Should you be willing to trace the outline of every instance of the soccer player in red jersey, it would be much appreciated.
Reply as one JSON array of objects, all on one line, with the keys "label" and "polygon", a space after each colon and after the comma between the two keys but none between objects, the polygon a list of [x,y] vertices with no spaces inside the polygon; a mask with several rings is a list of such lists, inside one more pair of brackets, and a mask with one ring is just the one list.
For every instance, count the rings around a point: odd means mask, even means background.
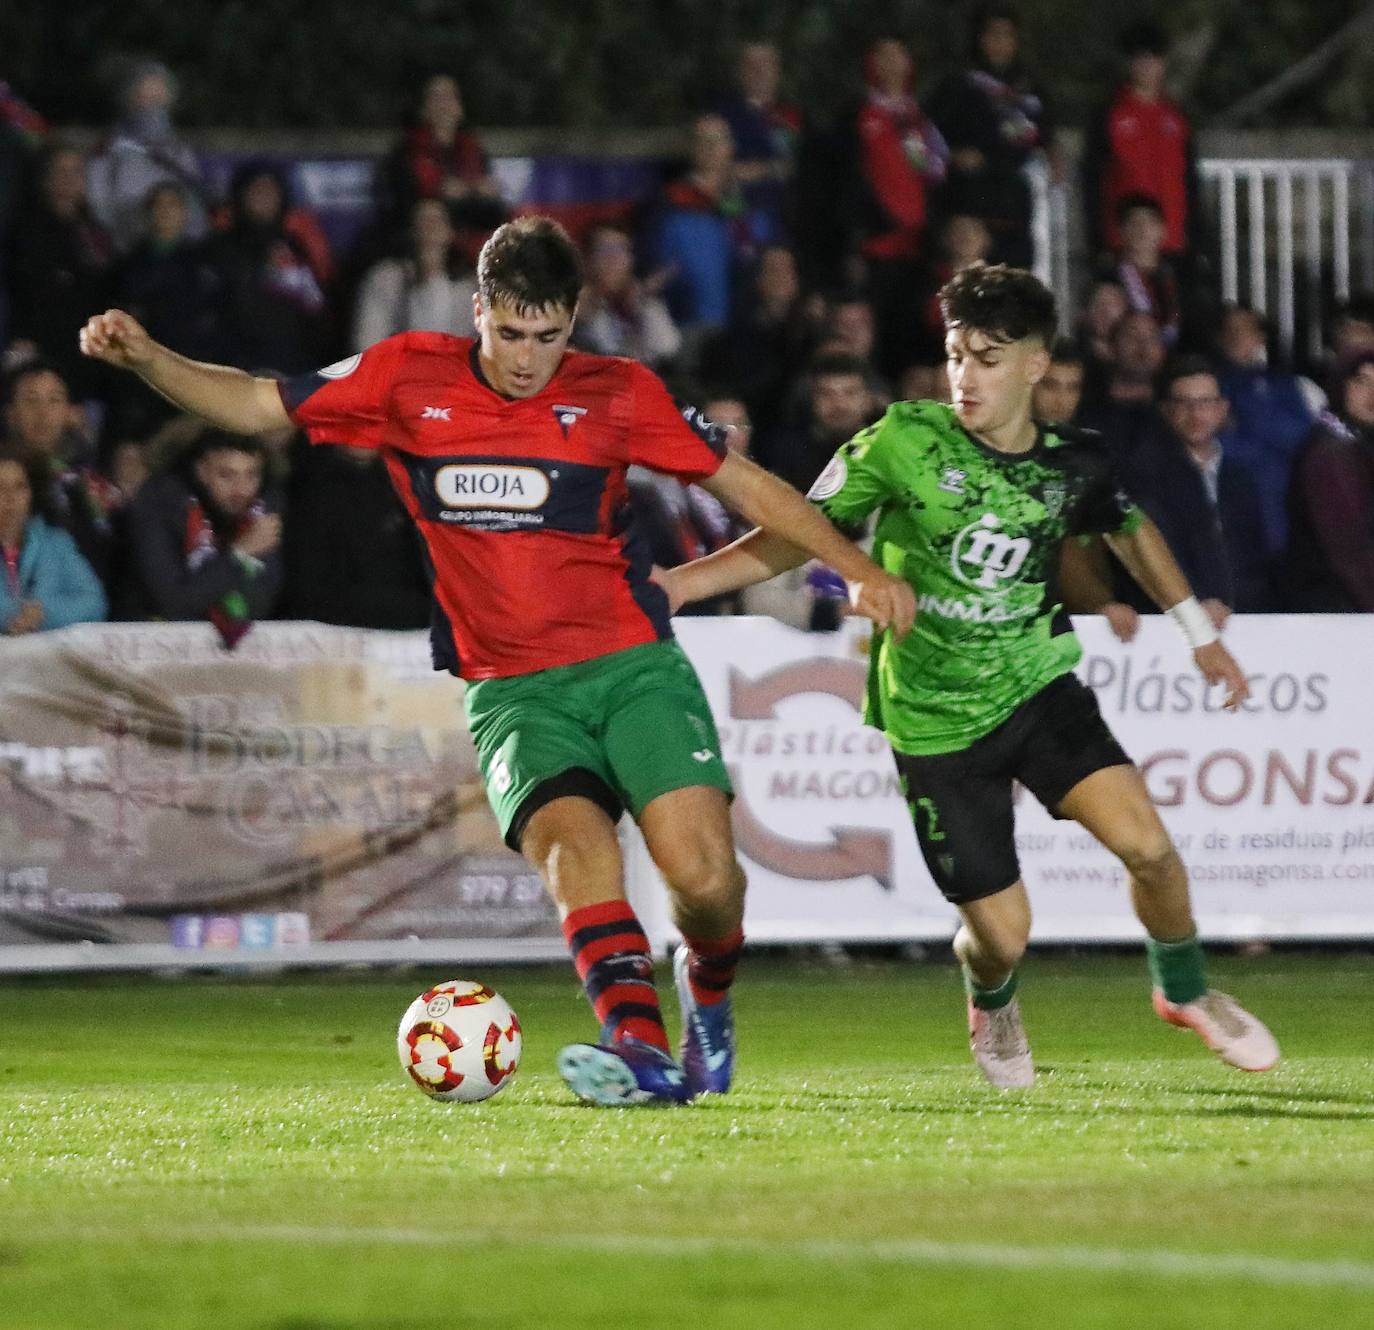
[{"label": "soccer player in red jersey", "polygon": [[[80,335],[85,354],[135,372],[170,401],[226,430],[252,434],[297,425],[314,441],[380,449],[397,492],[420,532],[433,574],[435,664],[466,679],[464,704],[492,806],[507,840],[537,867],[560,910],[573,959],[602,1028],[599,1043],[573,1045],[559,1053],[559,1070],[580,1099],[604,1105],[687,1099],[729,1089],[735,1049],[729,992],[743,941],[744,876],[735,856],[729,814],[730,785],[709,708],[692,667],[672,637],[667,596],[655,581],[630,517],[625,471],[634,463],[702,484],[743,518],[807,550],[846,577],[856,610],[901,633],[913,623],[915,601],[908,584],[878,568],[793,489],[725,447],[725,432],[673,401],[659,378],[633,361],[568,351],[582,280],[576,247],[555,222],[528,217],[500,227],[479,255],[475,340],[424,332],[402,333],[342,362],[283,383],[188,359],[157,343],[126,313],[115,309],[90,319]],[[683,1014],[682,1067],[672,1059],[653,980],[648,941],[626,899],[616,823],[625,809],[633,815],[668,886],[683,943],[673,969]]]}]

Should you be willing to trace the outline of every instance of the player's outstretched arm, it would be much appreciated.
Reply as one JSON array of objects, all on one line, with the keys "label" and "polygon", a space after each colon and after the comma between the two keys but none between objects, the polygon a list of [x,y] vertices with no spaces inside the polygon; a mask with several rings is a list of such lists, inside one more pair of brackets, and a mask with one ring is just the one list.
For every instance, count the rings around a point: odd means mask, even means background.
[{"label": "player's outstretched arm", "polygon": [[255,378],[238,369],[192,361],[153,340],[138,321],[122,310],[112,309],[89,319],[79,334],[82,354],[135,373],[180,409],[200,416],[219,428],[235,433],[254,434],[289,426],[290,421],[274,381]]},{"label": "player's outstretched arm", "polygon": [[900,637],[912,626],[916,610],[914,593],[906,582],[879,568],[792,487],[746,459],[731,453],[704,486],[730,508],[762,529],[690,567],[698,571],[686,574],[683,582],[692,592],[683,599],[697,599],[729,592],[765,580],[814,556],[839,573],[849,586],[851,604],[879,627],[893,627]]},{"label": "player's outstretched arm", "polygon": [[1226,707],[1235,710],[1249,695],[1250,689],[1244,671],[1220,640],[1215,622],[1196,600],[1186,578],[1156,525],[1146,518],[1134,532],[1105,535],[1108,545],[1151,599],[1174,618],[1190,644],[1197,667],[1210,684],[1223,684],[1227,691]]}]

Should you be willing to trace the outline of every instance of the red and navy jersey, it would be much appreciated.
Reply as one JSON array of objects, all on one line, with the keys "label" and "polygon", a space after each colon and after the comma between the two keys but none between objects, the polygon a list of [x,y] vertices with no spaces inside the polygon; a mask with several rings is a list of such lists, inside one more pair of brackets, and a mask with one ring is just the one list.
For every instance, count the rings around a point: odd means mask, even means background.
[{"label": "red and navy jersey", "polygon": [[714,475],[725,455],[724,431],[676,404],[656,375],[632,361],[569,351],[545,389],[528,399],[507,399],[486,383],[473,340],[414,331],[390,338],[343,362],[282,383],[281,396],[291,418],[315,442],[381,449],[393,485],[424,539],[437,607],[432,632],[435,666],[474,680],[517,675],[577,662],[671,636],[667,596],[649,578],[650,558],[632,523],[625,471],[638,464],[691,482]]}]

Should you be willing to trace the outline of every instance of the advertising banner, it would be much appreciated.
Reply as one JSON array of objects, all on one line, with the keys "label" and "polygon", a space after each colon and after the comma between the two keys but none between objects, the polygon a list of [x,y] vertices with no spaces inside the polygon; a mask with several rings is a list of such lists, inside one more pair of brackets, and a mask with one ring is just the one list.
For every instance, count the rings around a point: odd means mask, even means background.
[{"label": "advertising banner", "polygon": [[[1171,621],[1147,616],[1134,642],[1123,646],[1096,617],[1076,621],[1085,648],[1079,674],[1094,690],[1106,719],[1137,764],[1188,867],[1200,929],[1212,939],[1374,937],[1374,696],[1369,663],[1374,657],[1374,620],[1353,616],[1253,616],[1231,622],[1226,640],[1250,676],[1252,696],[1238,714],[1224,711],[1220,691],[1206,687]],[[755,940],[948,938],[956,921],[924,869],[886,744],[860,722],[868,630],[855,620],[833,635],[807,634],[764,620],[687,619],[677,622],[681,637],[707,688],[737,785],[736,831],[749,879],[748,934]],[[1017,791],[1017,845],[1040,940],[1139,939],[1122,866],[1075,823],[1056,821],[1025,791]]]},{"label": "advertising banner", "polygon": [[316,956],[426,958],[436,940],[463,940],[491,958],[564,953],[557,916],[529,865],[504,847],[485,800],[461,709],[461,683],[431,670],[425,635],[362,632],[310,624],[258,624],[231,655],[208,624],[94,625],[4,642],[0,657],[0,967],[58,963],[110,964],[122,948],[144,963],[212,963],[216,958],[263,961]]},{"label": "advertising banner", "polygon": [[[482,789],[455,679],[431,672],[425,635],[262,623],[230,654],[209,625],[94,625],[0,642],[0,969],[402,960],[514,960],[564,957],[558,918],[532,868],[503,846]],[[1200,928],[1210,939],[1371,938],[1374,925],[1374,621],[1355,615],[1236,619],[1226,639],[1249,673],[1253,695],[1239,714],[1224,712],[1218,692],[1205,687],[1171,622],[1149,617],[1131,645],[1120,645],[1095,618],[1078,621],[1085,652],[1079,671],[1142,775],[1189,870]],[[767,619],[684,619],[676,627],[709,695],[736,787],[735,836],[749,879],[748,934],[756,943],[943,939],[956,920],[925,872],[885,740],[860,722],[868,632],[859,620],[832,634],[802,633]],[[1079,826],[1057,821],[1022,791],[1017,800],[1017,847],[1040,941],[1138,940],[1124,869]],[[663,891],[629,824],[631,894],[656,944],[672,934]]]}]

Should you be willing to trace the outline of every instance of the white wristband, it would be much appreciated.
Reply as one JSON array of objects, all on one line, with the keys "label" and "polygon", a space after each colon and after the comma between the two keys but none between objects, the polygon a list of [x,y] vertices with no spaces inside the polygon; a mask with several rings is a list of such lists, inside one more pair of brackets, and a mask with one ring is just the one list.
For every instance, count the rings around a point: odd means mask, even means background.
[{"label": "white wristband", "polygon": [[1167,610],[1191,648],[1195,649],[1219,641],[1220,635],[1207,612],[1195,597],[1191,596]]}]

